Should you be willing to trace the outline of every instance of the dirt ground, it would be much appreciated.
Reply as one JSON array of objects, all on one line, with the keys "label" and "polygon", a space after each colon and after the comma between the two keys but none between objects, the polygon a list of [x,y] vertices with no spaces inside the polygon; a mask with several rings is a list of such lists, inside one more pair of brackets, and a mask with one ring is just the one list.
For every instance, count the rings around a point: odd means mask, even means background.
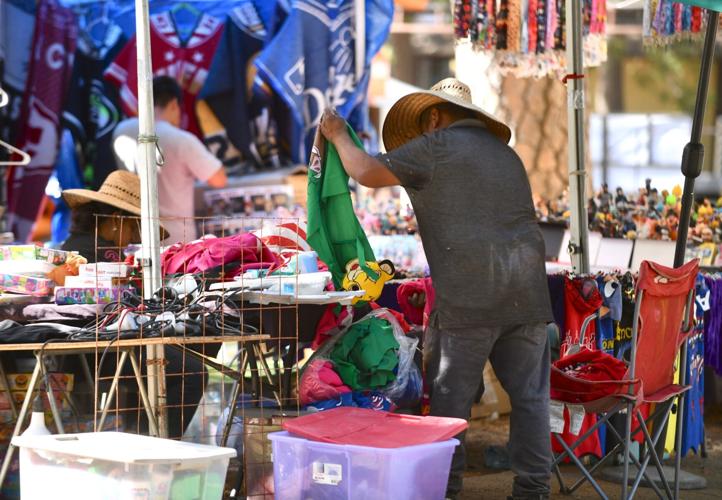
[{"label": "dirt ground", "polygon": [[[507,416],[494,420],[476,420],[471,422],[470,430],[467,436],[468,466],[464,482],[464,491],[459,498],[463,500],[498,499],[504,500],[510,492],[513,474],[509,471],[501,472],[485,468],[484,463],[484,449],[488,446],[505,444],[508,435],[509,421]],[[682,470],[705,477],[707,481],[707,488],[703,490],[690,490],[681,492],[681,498],[685,500],[722,499],[722,412],[718,411],[705,415],[707,455],[706,459],[695,455],[689,456],[682,461]],[[552,481],[552,499],[595,499],[599,497],[590,486],[586,485],[572,495],[559,494],[559,484],[553,476]],[[610,498],[619,498],[620,485],[601,481],[601,485]],[[657,498],[652,489],[641,488],[636,498],[643,500]],[[565,468],[564,473],[573,474],[573,469]]]}]

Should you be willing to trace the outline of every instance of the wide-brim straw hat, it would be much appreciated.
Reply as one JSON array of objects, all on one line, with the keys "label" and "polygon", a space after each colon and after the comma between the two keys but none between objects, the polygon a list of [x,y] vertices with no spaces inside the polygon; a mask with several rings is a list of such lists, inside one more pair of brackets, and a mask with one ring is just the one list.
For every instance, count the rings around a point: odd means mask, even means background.
[{"label": "wide-brim straw hat", "polygon": [[[70,208],[75,208],[93,202],[105,204],[139,217],[141,216],[140,178],[136,174],[126,171],[117,170],[108,175],[98,191],[82,189],[71,189],[62,191],[62,196]],[[169,234],[161,225],[161,239],[165,239]]]},{"label": "wide-brim straw hat", "polygon": [[401,146],[422,134],[421,115],[428,107],[444,103],[449,103],[471,111],[475,112],[480,120],[485,123],[489,131],[501,139],[504,143],[508,143],[511,137],[511,131],[508,126],[472,103],[471,91],[467,85],[454,78],[446,78],[433,86],[430,90],[414,92],[399,99],[392,107],[385,120],[383,128],[383,139],[386,150],[390,151]]}]

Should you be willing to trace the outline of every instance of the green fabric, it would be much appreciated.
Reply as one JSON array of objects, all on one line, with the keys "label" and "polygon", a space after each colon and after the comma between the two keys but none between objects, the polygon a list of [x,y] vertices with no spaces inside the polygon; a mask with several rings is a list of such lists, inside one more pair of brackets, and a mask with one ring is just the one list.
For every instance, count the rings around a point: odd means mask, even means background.
[{"label": "green fabric", "polygon": [[394,336],[392,324],[385,320],[373,317],[352,325],[346,333],[337,342],[330,356],[337,372],[345,384],[353,390],[363,390],[381,388],[386,386],[395,380],[396,376],[394,372],[398,364],[398,352],[399,344]]},{"label": "green fabric", "polygon": [[[344,168],[337,151],[331,143],[327,141],[320,174],[309,167],[308,177],[307,200],[308,221],[307,228],[307,241],[317,253],[320,259],[328,265],[336,289],[340,290],[343,279],[346,274],[346,265],[356,258],[364,270],[373,278],[378,278],[377,274],[364,266],[367,261],[375,261],[375,257],[364,232],[356,216],[351,199],[348,184],[349,178]],[[362,149],[361,142],[349,126],[348,131],[355,144]]]},{"label": "green fabric", "polygon": [[722,0],[678,0],[684,4],[700,7],[719,12],[722,12]]}]

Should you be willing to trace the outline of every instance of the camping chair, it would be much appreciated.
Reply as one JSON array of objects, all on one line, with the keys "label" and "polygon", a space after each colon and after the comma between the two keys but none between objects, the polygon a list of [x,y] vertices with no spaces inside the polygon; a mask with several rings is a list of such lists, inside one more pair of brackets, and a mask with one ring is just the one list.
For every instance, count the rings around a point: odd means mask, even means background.
[{"label": "camping chair", "polygon": [[[561,492],[570,494],[587,480],[602,498],[608,498],[594,477],[595,472],[621,452],[623,464],[622,492],[620,499],[633,498],[643,478],[660,498],[677,498],[681,455],[677,453],[675,464],[674,494],[665,475],[656,448],[669,417],[674,401],[678,399],[678,408],[683,408],[684,393],[690,388],[674,384],[674,366],[679,348],[693,330],[693,307],[695,280],[698,273],[698,261],[694,260],[675,270],[649,261],[642,261],[637,286],[630,361],[623,376],[603,377],[604,373],[613,373],[622,362],[605,353],[579,350],[552,366],[551,381],[552,400],[558,405],[582,407],[585,413],[599,414],[598,420],[571,445],[567,444],[557,432],[552,434],[564,450],[553,462],[553,469],[560,483]],[[624,437],[610,424],[607,430],[619,440],[598,462],[587,468],[573,451],[615,414],[625,414]],[[558,465],[568,458],[584,476],[569,488],[564,483]],[[638,459],[630,453],[630,441],[641,432],[644,442],[643,452]],[[666,496],[646,473],[651,461],[657,470]],[[646,403],[655,404],[655,410],[645,419],[639,407]],[[630,462],[636,466],[637,473],[629,490],[629,476]],[[681,435],[682,415],[679,411],[677,422],[677,450]],[[680,373],[684,373],[685,367],[682,359]],[[651,434],[649,429],[652,422],[656,424]],[[589,371],[596,371],[596,376],[588,376]],[[633,417],[636,422],[633,430]]]}]

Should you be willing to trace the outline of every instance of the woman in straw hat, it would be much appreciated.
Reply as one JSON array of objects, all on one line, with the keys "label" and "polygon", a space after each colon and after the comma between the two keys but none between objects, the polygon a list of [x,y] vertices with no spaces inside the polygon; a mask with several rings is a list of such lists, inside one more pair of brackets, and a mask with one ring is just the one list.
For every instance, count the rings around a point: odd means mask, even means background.
[{"label": "woman in straw hat", "polygon": [[72,224],[69,237],[62,245],[62,250],[77,251],[90,262],[101,261],[109,262],[122,260],[121,253],[129,244],[140,243],[140,222],[138,218],[141,214],[140,181],[138,175],[125,171],[115,171],[108,176],[98,191],[82,189],[63,190],[62,196],[72,210]]},{"label": "woman in straw hat", "polygon": [[[522,162],[507,144],[511,136],[510,128],[472,103],[469,87],[451,77],[440,82],[428,91],[419,91],[401,98],[391,109],[382,128],[387,154],[374,158],[355,146],[349,137],[344,120],[331,110],[324,113],[320,126],[322,134],[335,145],[348,174],[367,187],[405,186],[416,214],[435,289],[434,310],[424,340],[425,373],[431,392],[431,414],[439,416],[468,418],[479,388],[485,363],[489,359],[512,404],[509,450],[511,467],[515,474],[511,498],[530,499],[548,498],[551,461],[549,421],[549,350],[545,323],[552,320],[544,262],[544,242],[536,220],[529,182]],[[453,498],[461,491],[465,463],[463,444],[455,452],[446,495]]]}]

